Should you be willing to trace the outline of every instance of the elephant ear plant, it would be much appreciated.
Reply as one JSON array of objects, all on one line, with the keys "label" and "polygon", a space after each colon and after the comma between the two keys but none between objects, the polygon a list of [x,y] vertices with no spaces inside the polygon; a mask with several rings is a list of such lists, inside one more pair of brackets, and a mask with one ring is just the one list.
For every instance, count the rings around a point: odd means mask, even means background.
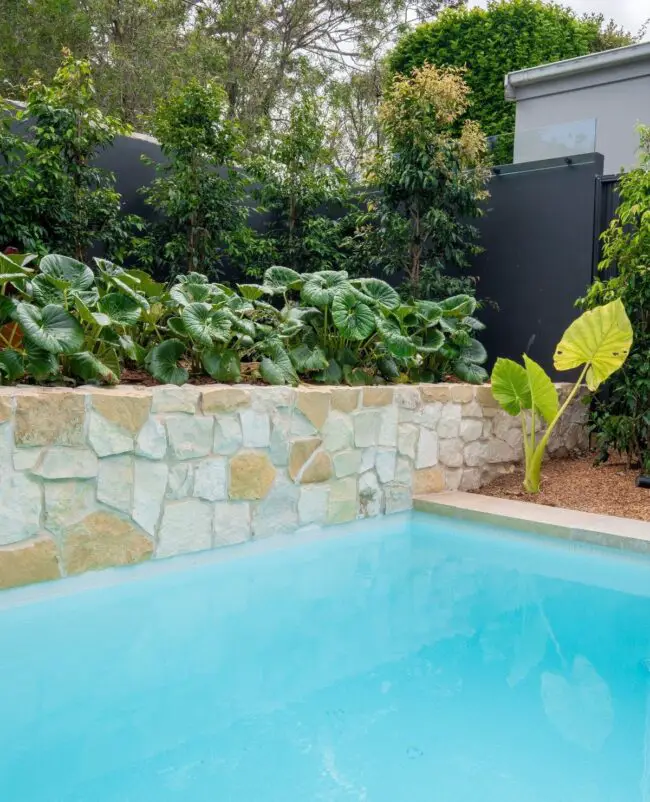
[{"label": "elephant ear plant", "polygon": [[[633,336],[631,324],[621,301],[617,300],[587,312],[573,322],[565,332],[554,353],[554,367],[560,371],[582,368],[578,379],[561,407],[555,386],[543,369],[525,354],[523,366],[509,359],[498,359],[492,373],[492,393],[500,405],[509,415],[521,415],[525,462],[524,489],[531,494],[539,492],[543,457],[552,431],[584,382],[592,392],[624,364],[632,345]],[[547,423],[546,430],[537,442],[536,419],[538,415]]]}]

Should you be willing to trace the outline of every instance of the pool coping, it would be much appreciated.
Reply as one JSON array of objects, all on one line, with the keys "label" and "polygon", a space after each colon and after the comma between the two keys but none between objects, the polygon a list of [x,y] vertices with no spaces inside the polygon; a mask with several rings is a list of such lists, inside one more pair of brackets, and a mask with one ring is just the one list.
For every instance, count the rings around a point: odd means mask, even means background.
[{"label": "pool coping", "polygon": [[566,540],[579,541],[621,550],[640,552],[650,552],[650,523],[640,520],[583,512],[569,509],[546,506],[530,502],[506,499],[467,492],[455,491],[414,496],[414,510],[460,520],[487,523],[522,532],[558,537]]}]

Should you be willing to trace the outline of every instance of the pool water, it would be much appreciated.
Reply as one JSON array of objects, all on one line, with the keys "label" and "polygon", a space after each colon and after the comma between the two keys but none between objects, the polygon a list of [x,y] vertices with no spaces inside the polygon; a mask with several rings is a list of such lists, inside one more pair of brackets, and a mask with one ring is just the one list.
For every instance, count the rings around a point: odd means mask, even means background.
[{"label": "pool water", "polygon": [[648,802],[650,798],[650,560],[531,536],[520,536],[416,514],[341,527],[325,537],[268,542],[202,558],[178,560],[0,594],[0,801],[5,802],[546,802]]}]

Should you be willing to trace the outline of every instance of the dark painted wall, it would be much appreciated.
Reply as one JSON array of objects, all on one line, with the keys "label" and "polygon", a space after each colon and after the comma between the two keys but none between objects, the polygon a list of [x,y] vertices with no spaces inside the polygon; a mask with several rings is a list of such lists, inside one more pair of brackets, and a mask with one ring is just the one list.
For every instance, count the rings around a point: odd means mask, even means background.
[{"label": "dark painted wall", "polygon": [[479,277],[478,294],[496,304],[498,309],[489,305],[479,313],[487,328],[481,336],[490,356],[490,367],[499,355],[519,360],[524,350],[554,376],[552,356],[563,331],[577,315],[575,300],[582,295],[592,279],[596,193],[599,188],[597,178],[603,172],[603,157],[597,153],[574,157],[569,166],[563,158],[501,167],[490,183],[490,197],[485,216],[478,221],[484,252],[476,257],[471,272]]}]

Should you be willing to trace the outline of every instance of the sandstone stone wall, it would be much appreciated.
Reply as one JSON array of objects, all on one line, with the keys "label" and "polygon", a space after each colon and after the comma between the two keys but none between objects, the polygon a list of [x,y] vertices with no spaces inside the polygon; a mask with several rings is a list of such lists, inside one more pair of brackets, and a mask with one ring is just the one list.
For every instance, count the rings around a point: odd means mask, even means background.
[{"label": "sandstone stone wall", "polygon": [[[284,388],[241,386],[47,389],[35,388],[0,388],[0,588],[228,545],[281,533],[410,509],[412,494],[450,489],[476,489],[496,473],[507,470],[522,457],[520,424],[497,408],[489,388],[453,384],[362,388]],[[551,451],[564,452],[585,446],[584,408],[576,403],[551,444]]]}]

